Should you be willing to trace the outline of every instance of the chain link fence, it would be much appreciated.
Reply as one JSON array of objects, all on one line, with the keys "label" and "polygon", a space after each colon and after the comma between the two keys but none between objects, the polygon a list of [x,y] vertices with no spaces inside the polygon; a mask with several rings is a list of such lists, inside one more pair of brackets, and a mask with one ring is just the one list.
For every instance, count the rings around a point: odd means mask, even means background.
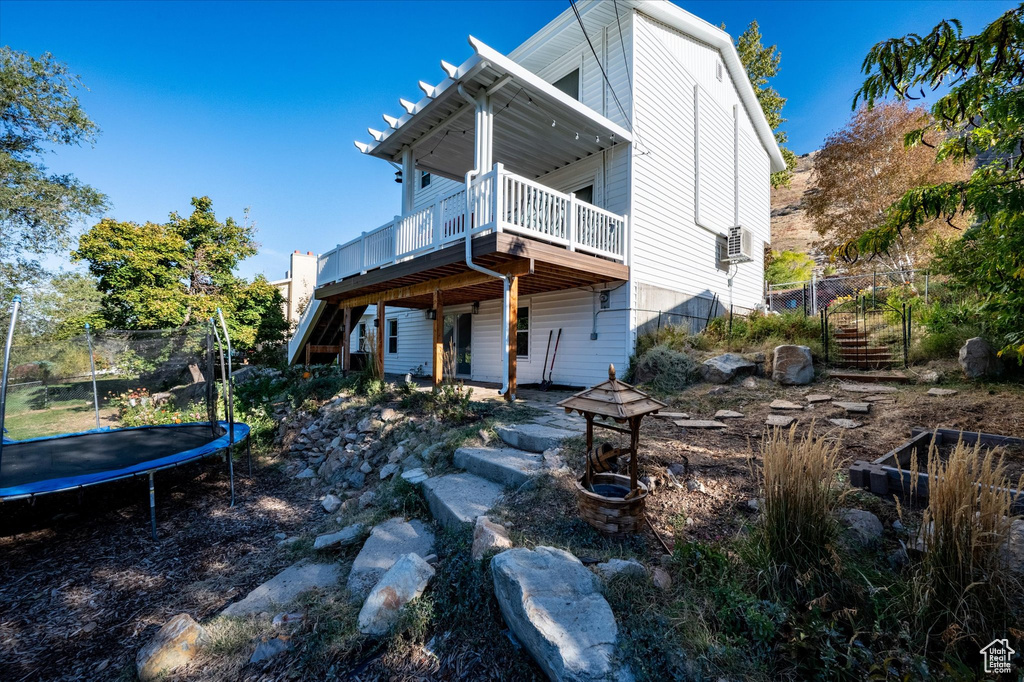
[{"label": "chain link fence", "polygon": [[926,305],[937,297],[946,298],[949,293],[944,277],[933,275],[926,270],[906,270],[902,271],[881,271],[852,275],[815,277],[809,280],[767,285],[766,304],[768,310],[779,313],[790,312],[806,315],[816,315],[837,301],[866,297],[873,302],[885,301],[894,290],[899,290],[901,296],[915,295],[921,298]]}]

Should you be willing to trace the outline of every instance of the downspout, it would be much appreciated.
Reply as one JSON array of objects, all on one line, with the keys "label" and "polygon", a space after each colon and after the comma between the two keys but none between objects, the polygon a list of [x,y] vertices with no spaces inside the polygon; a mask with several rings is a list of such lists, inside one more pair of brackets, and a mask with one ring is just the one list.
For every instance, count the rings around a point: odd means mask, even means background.
[{"label": "downspout", "polygon": [[[465,173],[466,195],[465,236],[465,263],[471,269],[496,278],[502,280],[503,285],[501,362],[502,368],[502,384],[501,393],[506,395],[509,390],[510,379],[509,372],[509,326],[510,278],[507,276],[474,263],[472,259],[472,228],[470,222],[470,218],[472,214],[472,180],[486,170],[478,167]],[[461,82],[457,87],[458,93],[467,101],[475,106],[479,103],[470,95]],[[490,138],[485,141],[480,140],[481,127],[478,113],[476,133],[478,149],[475,158],[480,160],[479,146],[482,142],[490,145]],[[485,134],[489,134],[490,125],[484,126]],[[498,217],[496,212],[495,218],[496,222]],[[496,184],[500,179],[496,178]],[[515,399],[514,394],[511,399]]]}]

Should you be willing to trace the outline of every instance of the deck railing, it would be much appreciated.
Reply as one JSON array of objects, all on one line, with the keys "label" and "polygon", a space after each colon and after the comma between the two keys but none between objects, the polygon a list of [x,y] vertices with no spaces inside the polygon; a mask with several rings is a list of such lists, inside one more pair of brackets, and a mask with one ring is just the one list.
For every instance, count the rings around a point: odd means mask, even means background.
[{"label": "deck railing", "polygon": [[377,268],[389,266],[465,238],[467,224],[474,235],[492,231],[510,231],[533,239],[625,263],[626,217],[615,214],[526,178],[505,171],[500,163],[491,170],[472,181],[468,216],[465,188],[441,197],[431,205],[395,219],[320,256],[318,262],[317,287]]}]

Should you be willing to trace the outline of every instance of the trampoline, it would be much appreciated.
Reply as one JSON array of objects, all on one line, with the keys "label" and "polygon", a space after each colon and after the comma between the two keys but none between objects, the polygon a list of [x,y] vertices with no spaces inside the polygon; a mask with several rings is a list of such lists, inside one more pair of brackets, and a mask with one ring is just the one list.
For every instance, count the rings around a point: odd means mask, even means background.
[{"label": "trampoline", "polygon": [[[207,375],[200,389],[205,398],[208,421],[195,421],[115,428],[100,426],[100,402],[95,364],[96,352],[86,324],[86,332],[92,389],[90,398],[95,410],[96,429],[30,438],[10,438],[8,433],[0,443],[0,503],[34,499],[39,496],[70,491],[137,477],[148,477],[150,518],[153,538],[156,539],[154,473],[213,457],[223,457],[230,477],[231,507],[235,505],[233,454],[236,446],[244,444],[251,477],[252,471],[249,425],[234,421],[233,380],[230,363],[224,360],[231,357],[231,343],[223,316],[218,309],[220,326],[211,319],[193,336],[191,345],[185,335],[149,338],[147,348],[152,356],[161,358],[149,366],[151,375],[165,377],[169,369],[180,372],[184,366],[193,371],[205,360]],[[0,385],[0,427],[3,427],[13,331],[20,301],[14,297]],[[220,351],[219,366],[226,420],[217,419],[217,364],[214,351],[214,338]],[[122,339],[122,356],[138,362],[143,343],[124,344]],[[137,370],[123,373],[133,385],[146,383]],[[146,393],[144,398],[130,398],[130,404],[160,405]],[[113,359],[108,364],[112,367],[127,365],[129,361]],[[49,384],[42,388],[46,400],[51,400]],[[48,369],[54,363],[44,360]],[[194,340],[205,336],[205,343]]]}]

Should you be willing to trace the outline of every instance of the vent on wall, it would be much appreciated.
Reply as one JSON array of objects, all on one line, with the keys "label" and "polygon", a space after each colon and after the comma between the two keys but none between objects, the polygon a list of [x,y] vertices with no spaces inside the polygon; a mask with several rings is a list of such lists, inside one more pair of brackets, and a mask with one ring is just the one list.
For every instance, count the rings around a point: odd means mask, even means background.
[{"label": "vent on wall", "polygon": [[722,81],[723,77],[723,66],[721,61],[716,61],[715,69],[716,71],[716,77],[718,81]]}]

